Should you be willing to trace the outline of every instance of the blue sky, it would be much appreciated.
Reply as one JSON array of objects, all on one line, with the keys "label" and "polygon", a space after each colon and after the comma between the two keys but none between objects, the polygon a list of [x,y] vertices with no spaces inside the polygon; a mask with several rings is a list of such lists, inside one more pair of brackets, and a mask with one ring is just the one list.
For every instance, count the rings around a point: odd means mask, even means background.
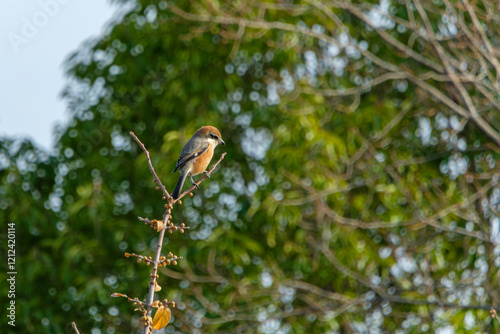
[{"label": "blue sky", "polygon": [[0,12],[0,124],[0,136],[19,137],[28,137],[47,150],[51,150],[54,144],[52,132],[56,124],[65,124],[68,119],[64,102],[59,97],[66,81],[63,71],[63,64],[67,56],[89,38],[99,36],[102,32],[106,22],[111,19],[116,8],[104,0],[39,0],[37,1],[9,1],[4,10]]}]

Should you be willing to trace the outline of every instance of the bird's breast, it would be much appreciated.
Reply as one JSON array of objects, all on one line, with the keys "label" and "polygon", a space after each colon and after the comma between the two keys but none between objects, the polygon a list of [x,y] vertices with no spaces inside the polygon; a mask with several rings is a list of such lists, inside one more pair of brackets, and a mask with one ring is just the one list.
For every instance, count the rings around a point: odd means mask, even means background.
[{"label": "bird's breast", "polygon": [[209,148],[202,154],[194,159],[193,158],[193,162],[191,170],[191,175],[196,175],[201,173],[205,171],[207,168],[212,158],[214,153],[214,149],[213,145],[209,145]]}]

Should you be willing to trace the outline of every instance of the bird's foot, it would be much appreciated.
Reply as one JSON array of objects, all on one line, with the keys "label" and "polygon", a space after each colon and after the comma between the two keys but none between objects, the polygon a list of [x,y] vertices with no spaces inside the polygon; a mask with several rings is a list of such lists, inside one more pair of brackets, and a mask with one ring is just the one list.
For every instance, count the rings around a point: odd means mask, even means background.
[{"label": "bird's foot", "polygon": [[209,173],[206,171],[204,171],[204,173],[209,179],[211,177]]}]

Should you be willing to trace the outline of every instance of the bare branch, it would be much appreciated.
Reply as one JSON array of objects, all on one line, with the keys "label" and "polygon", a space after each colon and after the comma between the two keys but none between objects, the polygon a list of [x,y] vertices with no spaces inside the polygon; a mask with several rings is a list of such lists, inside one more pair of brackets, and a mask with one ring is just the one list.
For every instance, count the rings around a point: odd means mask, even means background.
[{"label": "bare branch", "polygon": [[422,7],[420,0],[415,0],[414,3],[423,21],[429,36],[436,52],[445,66],[446,71],[452,80],[455,86],[458,90],[468,110],[473,121],[498,145],[500,146],[500,134],[488,123],[480,116],[469,94],[458,78],[454,69],[440,44],[435,39],[433,29],[425,11]]},{"label": "bare branch", "polygon": [[155,181],[163,192],[165,199],[171,198],[170,197],[170,195],[161,181],[158,177],[155,171],[151,161],[150,155],[144,144],[143,144],[133,132],[129,132],[129,133],[139,145],[145,153],[148,164]]},{"label": "bare branch", "polygon": [[[362,49],[355,45],[353,45],[361,54],[371,60],[377,65],[390,72],[399,73],[436,98],[445,104],[451,109],[466,118],[471,118],[478,127],[500,146],[500,134],[489,124],[481,117],[466,90],[460,82],[460,79],[450,64],[449,57],[445,56],[441,46],[437,42],[424,10],[421,6],[418,6],[420,14],[425,16],[424,22],[428,23],[426,26],[429,37],[433,44],[437,53],[443,63],[447,73],[454,84],[460,92],[467,106],[467,110],[459,105],[437,88],[420,79],[408,71],[404,71],[398,66],[385,61],[376,56],[367,50]],[[338,41],[334,38],[308,28],[302,28],[282,22],[278,22],[256,21],[244,18],[220,16],[203,15],[188,13],[172,4],[169,7],[174,13],[187,20],[225,24],[243,25],[250,28],[270,30],[271,29],[276,29],[293,32],[315,38],[338,46]],[[348,10],[356,11],[352,8],[343,6]],[[365,16],[364,20],[369,20]],[[353,94],[358,91],[352,91]],[[377,32],[382,33],[381,31],[377,30]]]},{"label": "bare branch", "polygon": [[[479,22],[475,11],[472,7],[468,0],[462,0],[468,12],[477,31],[480,35],[483,43],[481,44],[485,45],[488,52],[486,59],[492,64],[495,69],[497,73],[497,80],[500,79],[500,64],[496,56],[494,56],[495,53],[491,44],[485,33],[484,29]],[[481,46],[478,50],[482,50]]]},{"label": "bare branch", "polygon": [[[431,301],[427,300],[411,299],[396,295],[391,295],[385,292],[384,288],[373,283],[367,278],[343,265],[335,256],[333,252],[328,245],[328,241],[324,240],[321,247],[322,252],[329,261],[337,270],[361,283],[372,290],[384,300],[398,303],[416,305],[433,305],[446,308],[469,309],[474,309],[489,310],[493,309],[499,311],[500,309],[489,305],[460,305],[451,303],[447,303],[439,300]],[[308,241],[312,247],[317,247],[317,242],[308,237]]]},{"label": "bare branch", "polygon": [[[368,18],[367,15],[360,10],[351,3],[350,2],[334,1],[335,6],[342,8],[346,10],[363,21],[366,24],[373,29],[388,43],[393,46],[400,51],[404,53],[407,57],[411,57],[416,61],[421,63],[431,68],[435,71],[442,73],[444,72],[444,68],[440,65],[416,52],[414,50],[400,42],[385,30],[380,28],[374,25],[373,21]],[[318,5],[316,6],[321,6],[321,8],[325,8],[326,6],[320,4],[316,1],[313,2]]]},{"label": "bare branch", "polygon": [[321,296],[325,298],[348,303],[354,301],[354,299],[345,295],[321,289],[316,286],[306,282],[295,280],[290,280],[283,282],[283,284],[294,288],[303,290]]},{"label": "bare branch", "polygon": [[72,327],[76,334],[80,334],[80,333],[75,322],[72,322]]},{"label": "bare branch", "polygon": [[328,97],[348,96],[362,93],[367,90],[367,89],[378,85],[389,80],[404,79],[408,78],[408,74],[403,72],[388,72],[390,73],[385,73],[373,79],[370,85],[362,85],[357,87],[353,87],[344,89],[317,89],[310,86],[302,86],[299,88],[300,92],[307,94],[319,94]]},{"label": "bare branch", "polygon": [[496,184],[494,182],[490,182],[477,192],[461,203],[454,204],[442,210],[431,216],[422,218],[416,218],[406,221],[395,223],[385,222],[381,221],[377,222],[365,222],[355,219],[343,217],[339,215],[333,210],[332,210],[323,202],[320,209],[329,217],[339,224],[352,226],[358,228],[367,229],[391,228],[399,226],[407,226],[419,224],[424,224],[429,225],[439,230],[461,234],[485,241],[491,242],[490,238],[480,232],[470,231],[457,227],[452,228],[439,223],[438,220],[460,209],[467,207],[479,199],[484,194]]}]

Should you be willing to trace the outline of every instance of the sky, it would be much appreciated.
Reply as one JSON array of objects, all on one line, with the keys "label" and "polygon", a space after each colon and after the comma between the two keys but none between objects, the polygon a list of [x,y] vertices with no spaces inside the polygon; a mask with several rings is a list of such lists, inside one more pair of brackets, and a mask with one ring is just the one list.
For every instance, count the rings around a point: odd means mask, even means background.
[{"label": "sky", "polygon": [[79,48],[84,41],[101,35],[107,22],[113,17],[116,7],[105,0],[37,0],[35,1],[9,1],[0,13],[0,137],[29,138],[48,152],[52,152],[55,142],[52,133],[56,124],[66,124],[69,118],[61,93],[66,82],[63,64],[68,55]]}]

